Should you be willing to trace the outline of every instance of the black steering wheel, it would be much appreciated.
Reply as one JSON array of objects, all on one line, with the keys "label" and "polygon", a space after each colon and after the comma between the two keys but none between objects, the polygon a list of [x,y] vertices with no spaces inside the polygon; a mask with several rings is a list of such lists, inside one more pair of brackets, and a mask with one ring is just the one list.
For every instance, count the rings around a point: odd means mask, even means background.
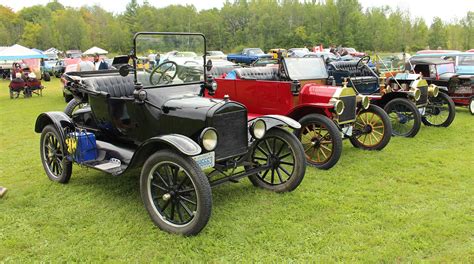
[{"label": "black steering wheel", "polygon": [[356,67],[358,69],[360,69],[369,63],[371,58],[369,58],[371,57],[367,55],[362,57],[361,57],[359,61],[357,62]]},{"label": "black steering wheel", "polygon": [[[178,66],[176,62],[172,61],[167,61],[160,64],[152,70],[151,75],[150,73],[149,81],[151,85],[155,85],[160,84],[160,83],[163,79],[167,85],[168,84],[171,83],[176,76],[178,72]],[[159,74],[159,76],[156,82],[153,78],[155,74]],[[173,71],[174,69],[174,73],[170,75],[169,73],[168,75],[168,71]]]}]

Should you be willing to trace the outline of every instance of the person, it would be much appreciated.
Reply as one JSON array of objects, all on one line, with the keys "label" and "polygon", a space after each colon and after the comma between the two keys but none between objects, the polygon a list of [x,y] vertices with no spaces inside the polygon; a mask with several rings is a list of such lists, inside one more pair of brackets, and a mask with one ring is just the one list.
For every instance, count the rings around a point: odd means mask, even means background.
[{"label": "person", "polygon": [[78,72],[89,71],[93,71],[95,70],[94,65],[92,62],[87,59],[87,55],[83,54],[82,53],[81,58],[80,62],[77,65],[77,70]]},{"label": "person", "polygon": [[94,64],[95,70],[107,70],[109,68],[107,62],[105,62],[104,58],[101,59],[99,55],[100,54],[95,54],[94,57]]}]

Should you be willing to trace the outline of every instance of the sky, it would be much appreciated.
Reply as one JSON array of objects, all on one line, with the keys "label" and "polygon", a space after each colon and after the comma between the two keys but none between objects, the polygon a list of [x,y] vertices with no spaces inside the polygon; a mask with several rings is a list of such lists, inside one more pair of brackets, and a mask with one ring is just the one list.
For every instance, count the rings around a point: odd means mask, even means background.
[{"label": "sky", "polygon": [[[464,17],[468,11],[474,11],[474,0],[358,0],[364,8],[377,6],[388,5],[394,8],[398,7],[404,10],[409,10],[412,17],[422,17],[429,25],[436,15],[446,22],[450,22],[455,19]],[[130,0],[58,0],[66,6],[78,7],[84,5],[92,5],[96,4],[109,11],[116,13],[120,13],[124,11],[127,4]],[[225,0],[147,0],[152,5],[158,7],[163,7],[172,4],[194,4],[198,10],[207,9],[216,7],[218,8],[222,7]],[[24,7],[40,4],[46,4],[52,0],[0,0],[0,4],[8,6],[17,11]],[[144,0],[138,0],[140,4]]]}]

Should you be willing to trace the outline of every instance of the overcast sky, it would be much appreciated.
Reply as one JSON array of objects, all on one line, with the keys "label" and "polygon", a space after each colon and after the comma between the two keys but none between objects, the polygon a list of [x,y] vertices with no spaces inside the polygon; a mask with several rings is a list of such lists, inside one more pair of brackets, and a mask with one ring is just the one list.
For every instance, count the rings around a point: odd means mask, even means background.
[{"label": "overcast sky", "polygon": [[[448,22],[454,19],[464,17],[468,11],[474,11],[474,0],[358,0],[362,4],[364,8],[376,6],[387,5],[394,7],[399,7],[403,10],[407,10],[411,13],[412,17],[423,17],[429,25],[433,17],[437,16]],[[127,3],[131,0],[59,0],[63,5],[77,7],[85,4],[90,5],[97,4],[109,11],[117,13],[124,12]],[[172,4],[194,4],[198,10],[216,7],[222,7],[225,0],[163,0],[149,0],[148,2],[154,6],[159,7],[163,7]],[[37,4],[46,4],[52,0],[0,0],[0,4],[12,7],[16,11],[24,7],[31,6]],[[144,0],[138,0],[140,4]]]}]

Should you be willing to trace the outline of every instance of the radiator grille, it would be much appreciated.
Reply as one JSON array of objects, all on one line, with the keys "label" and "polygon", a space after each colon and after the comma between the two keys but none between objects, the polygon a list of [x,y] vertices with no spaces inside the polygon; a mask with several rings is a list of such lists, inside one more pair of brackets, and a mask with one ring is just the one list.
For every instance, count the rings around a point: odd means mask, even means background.
[{"label": "radiator grille", "polygon": [[214,114],[212,125],[217,131],[218,135],[218,143],[215,151],[217,160],[220,160],[243,154],[247,152],[248,141],[247,122],[247,114],[245,110],[240,110],[231,112]]},{"label": "radiator grille", "polygon": [[345,107],[344,110],[342,114],[338,116],[338,123],[342,124],[343,123],[351,122],[351,121],[355,120],[356,116],[356,96],[344,96],[346,97],[341,97],[340,100],[344,102]]}]

